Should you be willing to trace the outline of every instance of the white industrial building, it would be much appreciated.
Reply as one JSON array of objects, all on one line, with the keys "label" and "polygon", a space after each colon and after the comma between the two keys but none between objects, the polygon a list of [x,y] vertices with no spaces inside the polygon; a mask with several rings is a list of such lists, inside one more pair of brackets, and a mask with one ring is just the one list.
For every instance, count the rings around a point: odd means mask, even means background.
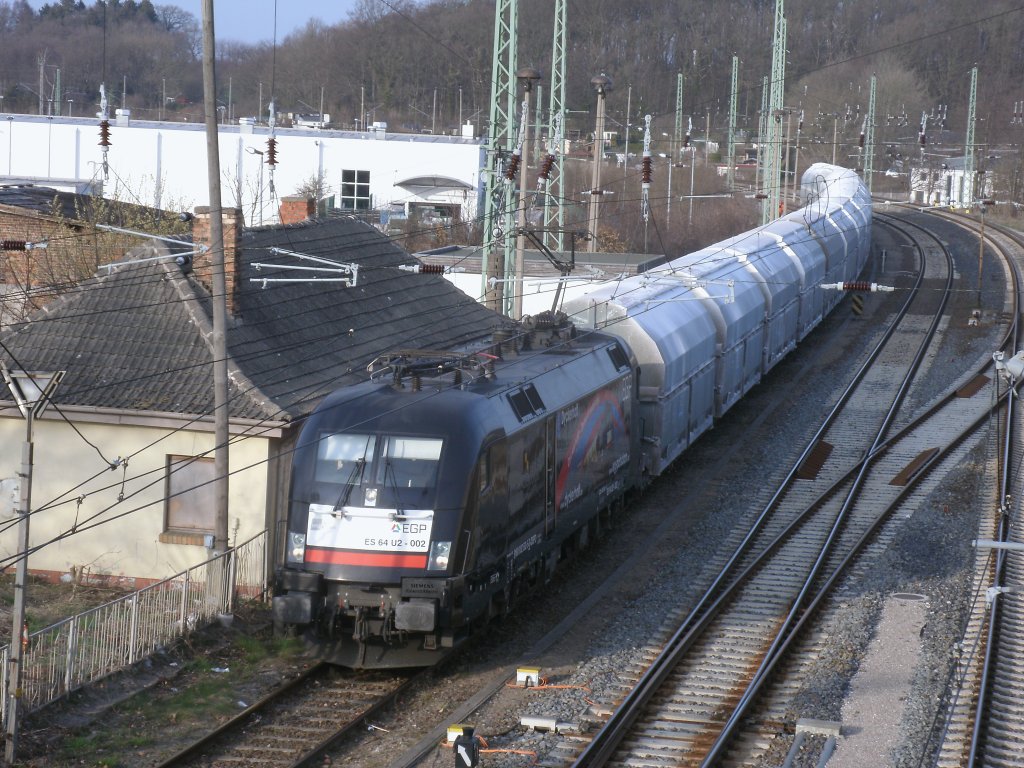
[{"label": "white industrial building", "polygon": [[[270,128],[244,121],[236,125],[218,126],[222,204],[243,209],[247,226],[277,222],[279,200],[318,180],[327,207],[351,210],[380,210],[383,218],[410,215],[415,208],[445,219],[469,220],[482,211],[481,171],[485,164],[483,143],[474,137],[388,133],[383,123],[367,131],[327,130],[312,128],[275,128],[277,163],[272,174],[266,161]],[[23,115],[0,115],[0,183],[33,183],[77,192],[98,193],[110,198],[167,209],[187,210],[209,203],[205,125],[201,124],[134,120],[121,111],[110,122],[110,143],[105,170],[98,119]]]}]

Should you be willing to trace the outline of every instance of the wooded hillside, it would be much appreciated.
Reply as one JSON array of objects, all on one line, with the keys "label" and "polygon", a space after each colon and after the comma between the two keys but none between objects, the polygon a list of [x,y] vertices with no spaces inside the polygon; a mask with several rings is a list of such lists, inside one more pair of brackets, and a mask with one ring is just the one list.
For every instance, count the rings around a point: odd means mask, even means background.
[{"label": "wooded hillside", "polygon": [[[787,106],[804,109],[809,131],[822,113],[821,129],[831,133],[833,114],[858,131],[856,109],[866,110],[869,75],[878,74],[878,122],[905,122],[913,135],[922,114],[946,105],[947,127],[962,132],[967,109],[970,67],[979,65],[978,141],[1015,140],[1014,104],[1024,98],[1024,8],[1005,0],[980,5],[959,0],[791,0],[785,5],[788,31]],[[256,115],[274,94],[279,112],[318,112],[321,101],[337,127],[355,127],[362,108],[371,120],[386,121],[392,129],[453,131],[461,117],[482,126],[488,116],[494,0],[363,0],[347,22],[334,27],[314,23],[277,43],[252,46],[222,41],[218,48],[219,100],[231,116]],[[661,131],[673,130],[678,72],[685,77],[683,109],[701,127],[709,110],[713,128],[726,122],[732,54],[741,59],[739,108],[751,128],[761,100],[762,79],[770,68],[774,0],[570,0],[567,90],[571,124],[585,130],[595,100],[588,81],[605,72],[616,84],[607,104],[611,127],[628,121],[636,127],[645,113],[663,117]],[[50,112],[93,114],[99,103],[99,83],[105,78],[112,108],[127,105],[140,118],[195,119],[201,96],[199,20],[175,6],[132,0],[86,3],[81,0],[60,0],[33,12],[26,2],[0,0],[0,89],[3,111]],[[553,21],[551,0],[519,0],[519,61],[549,73]],[[60,70],[60,106],[55,105]]]}]

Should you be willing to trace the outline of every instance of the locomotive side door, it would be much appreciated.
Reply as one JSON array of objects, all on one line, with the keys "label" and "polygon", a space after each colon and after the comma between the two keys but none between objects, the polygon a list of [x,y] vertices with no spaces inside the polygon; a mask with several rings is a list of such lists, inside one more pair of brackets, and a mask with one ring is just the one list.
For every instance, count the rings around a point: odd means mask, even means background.
[{"label": "locomotive side door", "polygon": [[556,421],[554,416],[548,418],[545,424],[545,493],[544,497],[545,511],[545,537],[551,535],[555,528],[556,506],[555,508],[556,464],[557,452],[555,428]]}]

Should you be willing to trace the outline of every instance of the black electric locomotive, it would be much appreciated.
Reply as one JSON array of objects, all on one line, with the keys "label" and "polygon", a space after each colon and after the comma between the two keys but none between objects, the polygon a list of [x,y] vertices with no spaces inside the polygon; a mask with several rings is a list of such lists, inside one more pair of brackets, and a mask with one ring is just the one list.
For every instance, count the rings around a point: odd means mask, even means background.
[{"label": "black electric locomotive", "polygon": [[508,609],[520,592],[548,575],[565,547],[580,543],[637,479],[635,433],[631,426],[635,405],[634,365],[630,355],[618,339],[598,332],[579,337],[563,317],[549,317],[527,334],[499,344],[462,352],[403,351],[377,360],[374,380],[340,390],[324,400],[303,426],[295,453],[284,568],[278,570],[274,614],[277,625],[301,630],[327,660],[347,666],[369,668],[431,665],[468,635],[471,628]]}]

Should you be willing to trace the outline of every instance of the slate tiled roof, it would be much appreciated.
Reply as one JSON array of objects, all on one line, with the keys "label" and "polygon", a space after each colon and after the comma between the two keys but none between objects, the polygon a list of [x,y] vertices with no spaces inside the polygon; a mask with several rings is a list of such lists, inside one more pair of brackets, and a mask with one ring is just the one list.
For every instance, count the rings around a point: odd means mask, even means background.
[{"label": "slate tiled roof", "polygon": [[0,184],[0,205],[30,211],[44,216],[59,215],[70,221],[83,220],[114,225],[127,226],[129,220],[137,225],[139,221],[151,220],[158,223],[163,218],[175,219],[177,214],[119,201],[115,203],[92,195],[75,193],[32,184]]},{"label": "slate tiled roof", "polygon": [[[441,347],[488,336],[501,319],[460,292],[439,276],[411,274],[395,268],[416,261],[366,224],[349,218],[334,217],[318,222],[248,231],[243,235],[238,297],[240,309],[228,330],[231,414],[236,418],[287,420],[309,412],[322,397],[342,385],[364,379],[366,364],[383,352],[412,347]],[[26,370],[66,370],[68,374],[57,393],[56,403],[197,415],[212,413],[212,355],[208,340],[212,329],[209,295],[192,275],[184,276],[173,262],[153,262],[116,268],[112,274],[91,279],[38,313],[32,321],[2,334],[0,340]],[[298,259],[269,252],[273,246],[360,265],[358,284],[354,289],[318,281],[262,286],[250,277],[295,276],[269,267],[257,272],[253,263],[298,264]]]},{"label": "slate tiled roof", "polygon": [[[187,280],[173,263],[150,263],[117,268],[112,274],[91,279],[34,315],[32,320],[3,334],[0,340],[13,357],[3,354],[8,365],[39,371],[67,370],[66,378],[57,392],[56,403],[62,404],[201,415],[212,412],[212,353],[189,308],[197,303]],[[256,416],[260,410],[241,398],[232,397],[234,416]]]},{"label": "slate tiled roof", "polygon": [[[325,220],[284,227],[248,230],[242,240],[243,264],[240,299],[240,325],[229,335],[230,355],[261,390],[293,415],[308,412],[316,401],[339,386],[366,378],[365,366],[380,354],[402,348],[440,348],[488,335],[501,319],[453,287],[440,276],[413,274],[396,269],[400,265],[415,265],[416,260],[368,225],[351,217],[330,217]],[[333,283],[262,284],[250,282],[251,277],[296,277],[295,273],[265,268],[255,271],[253,263],[306,264],[303,260],[271,253],[273,247],[360,266],[356,287],[341,287]]]}]

